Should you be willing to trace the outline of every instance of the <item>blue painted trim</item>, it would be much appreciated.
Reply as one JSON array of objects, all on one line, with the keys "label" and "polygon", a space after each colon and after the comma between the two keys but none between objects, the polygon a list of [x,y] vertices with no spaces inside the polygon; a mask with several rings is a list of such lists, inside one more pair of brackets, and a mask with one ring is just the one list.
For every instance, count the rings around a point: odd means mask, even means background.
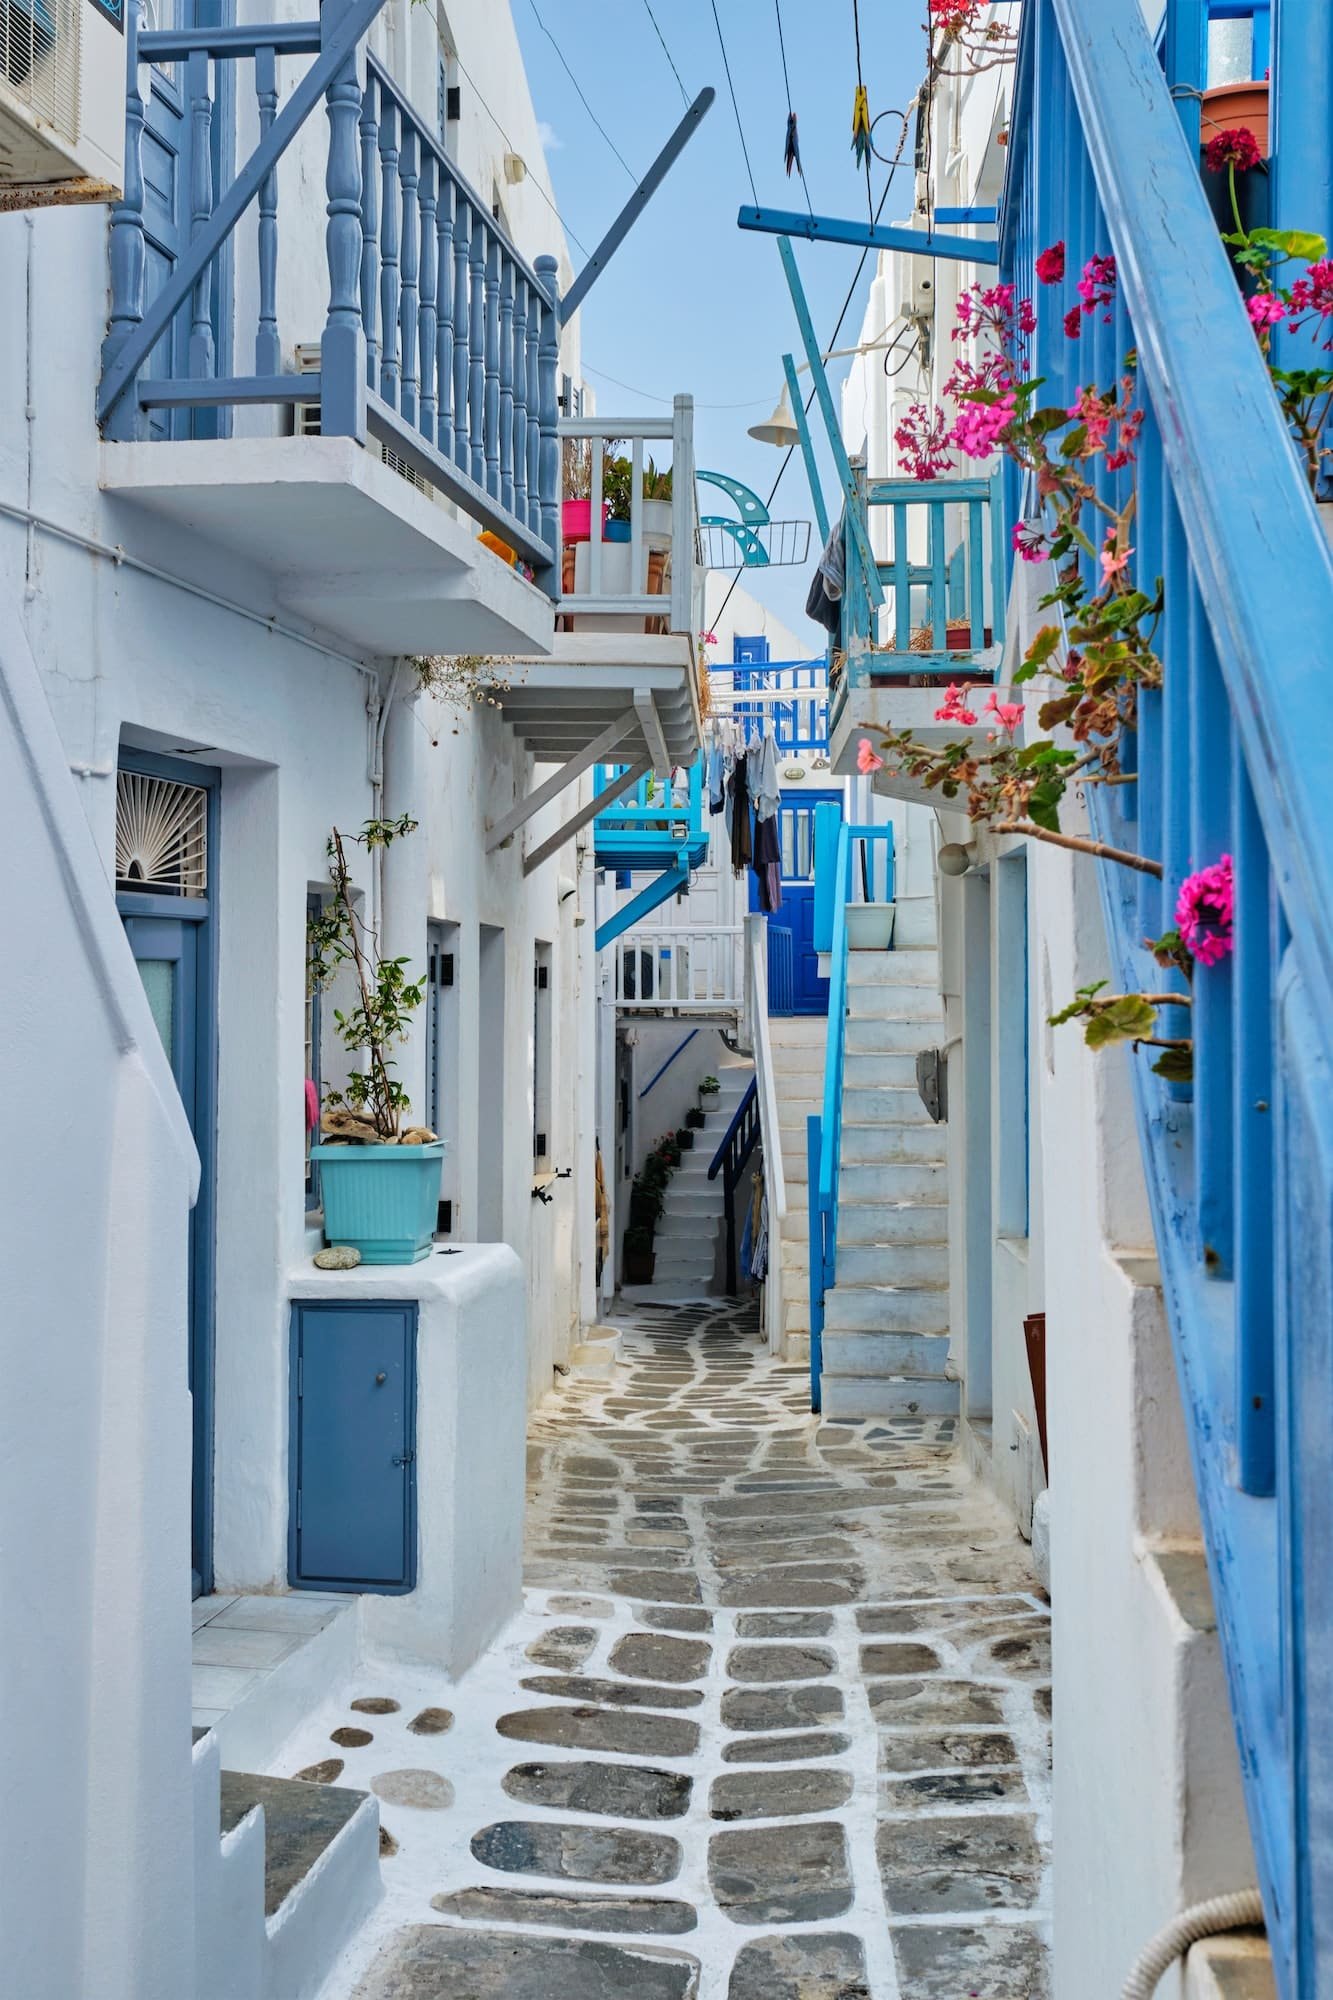
[{"label": "blue painted trim", "polygon": [[789,353],[783,356],[784,374],[803,459],[822,546],[828,543],[830,523],[803,398],[800,391],[794,359]]},{"label": "blue painted trim", "polygon": [[809,1114],[806,1121],[807,1139],[807,1197],[809,1233],[810,1388],[810,1405],[812,1413],[819,1414],[822,1408],[822,1335],[824,1323],[824,1294],[823,1277],[824,1245],[823,1214],[819,1199],[819,1171],[821,1148],[821,1120],[818,1114]]},{"label": "blue painted trim", "polygon": [[757,1082],[752,1080],[741,1100],[710,1163],[707,1174],[708,1181],[712,1181],[724,1167],[728,1150],[745,1123],[747,1114],[757,1097]]},{"label": "blue painted trim", "polygon": [[195,1057],[195,1141],[201,1164],[199,1193],[190,1222],[193,1237],[192,1330],[194,1389],[192,1400],[192,1527],[203,1595],[212,1590],[215,1459],[216,1239],[216,1145],[218,1042],[216,913],[219,907],[219,865],[220,773],[218,769],[122,746],[117,767],[202,787],[207,792],[208,896],[204,898],[159,897],[138,892],[116,892],[117,908],[122,917],[170,918],[197,923],[196,988],[204,1004],[197,1010],[198,1030]]},{"label": "blue painted trim", "polygon": [[699,1034],[699,1029],[695,1028],[688,1033],[665,1060],[649,1081],[638,1093],[638,1100],[642,1101],[690,1043]]},{"label": "blue painted trim", "polygon": [[559,307],[560,322],[566,323],[579,308],[586,296],[711,107],[716,94],[712,87],[706,87],[694,99],[646,174],[570,287]]},{"label": "blue painted trim", "polygon": [[[292,1301],[289,1336],[288,1529],[288,1581],[290,1589],[323,1592],[335,1590],[352,1594],[407,1595],[416,1589],[418,1562],[417,1449],[417,1364],[419,1309],[415,1302],[403,1300],[367,1301],[361,1300],[311,1299]],[[306,1577],[301,1574],[297,1498],[301,1478],[299,1369],[304,1337],[304,1318],[307,1313],[316,1318],[342,1312],[369,1313],[408,1318],[405,1396],[405,1422],[407,1449],[411,1452],[404,1512],[404,1581],[395,1584],[369,1583],[348,1578]]]},{"label": "blue painted trim", "polygon": [[938,223],[954,226],[965,225],[979,225],[994,226],[997,222],[998,208],[994,206],[960,207],[938,206],[933,211],[934,220]]},{"label": "blue painted trim", "polygon": [[700,469],[695,472],[696,483],[707,483],[716,486],[730,498],[736,506],[742,522],[749,526],[767,525],[771,519],[768,509],[752,489],[730,476]]},{"label": "blue painted trim", "polygon": [[737,226],[744,230],[787,237],[895,251],[993,267],[998,261],[998,245],[992,241],[980,241],[892,225],[873,225],[850,220],[813,217],[792,212],[741,206]]},{"label": "blue painted trim", "polygon": [[595,949],[600,951],[687,884],[690,870],[688,856],[682,855],[675,866],[667,869],[628,903],[615,912],[598,929],[595,936]]}]

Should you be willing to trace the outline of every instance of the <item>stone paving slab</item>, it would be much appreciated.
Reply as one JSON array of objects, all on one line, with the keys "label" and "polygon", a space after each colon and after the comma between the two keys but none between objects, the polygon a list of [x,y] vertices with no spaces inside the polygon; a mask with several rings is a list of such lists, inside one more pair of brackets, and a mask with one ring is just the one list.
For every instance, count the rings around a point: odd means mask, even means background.
[{"label": "stone paving slab", "polygon": [[534,1414],[529,1451],[528,1585],[523,1612],[462,1681],[382,1663],[327,1705],[285,1748],[282,1770],[315,1780],[341,1762],[340,1781],[382,1797],[384,1898],[323,2000],[790,2000],[1048,2000],[1044,1917],[1049,1826],[1049,1617],[1012,1527],[960,1461],[955,1421],[927,1418],[824,1424],[809,1415],[804,1374],[768,1358],[750,1309],[634,1307],[613,1379],[573,1377]]}]

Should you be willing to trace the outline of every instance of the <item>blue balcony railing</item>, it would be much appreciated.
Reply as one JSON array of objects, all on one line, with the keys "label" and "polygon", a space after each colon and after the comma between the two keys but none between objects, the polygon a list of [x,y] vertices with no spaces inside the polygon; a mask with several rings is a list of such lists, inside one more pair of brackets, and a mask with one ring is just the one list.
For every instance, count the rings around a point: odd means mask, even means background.
[{"label": "blue balcony railing", "polygon": [[[1132,785],[1098,788],[1094,818],[1110,840],[1162,860],[1163,879],[1104,865],[1101,879],[1115,976],[1129,991],[1160,988],[1162,975],[1142,945],[1170,925],[1183,876],[1230,853],[1235,869],[1234,953],[1196,978],[1188,1033],[1196,1045],[1192,1088],[1153,1075],[1146,1052],[1132,1059],[1139,1127],[1277,1986],[1284,2000],[1317,2000],[1333,1992],[1333,1126],[1333,869],[1327,833],[1333,721],[1325,690],[1324,639],[1333,628],[1333,563],[1199,178],[1199,89],[1205,77],[1207,8],[1180,0],[1168,10],[1164,74],[1136,0],[1030,0],[1023,12],[1001,239],[1001,272],[1036,301],[1035,373],[1047,378],[1042,400],[1069,407],[1082,384],[1113,382],[1133,349],[1145,419],[1136,472],[1099,473],[1101,498],[1123,506],[1135,477],[1137,574],[1164,578],[1163,689],[1139,691]],[[1326,83],[1333,3],[1314,0],[1278,13],[1273,61],[1277,131],[1272,192],[1278,226],[1329,231],[1333,183]],[[1037,251],[1062,239],[1073,272],[1095,253],[1114,252],[1120,277],[1112,324],[1091,316],[1078,343],[1063,338],[1060,300],[1032,282]]]},{"label": "blue balcony railing", "polygon": [[1003,634],[1008,559],[1003,527],[1002,474],[981,478],[868,480],[862,467],[854,466],[869,547],[879,542],[878,521],[886,522],[887,555],[876,560],[877,575],[888,601],[882,614],[873,602],[858,536],[849,529],[845,535],[845,572],[840,640],[844,663],[835,676],[834,721],[840,713],[849,688],[886,683],[940,685],[952,677],[975,683],[992,677]]},{"label": "blue balcony railing", "polygon": [[730,716],[740,725],[746,743],[762,737],[771,726],[778,751],[789,754],[828,752],[828,663],[823,659],[714,669],[719,701],[725,704],[728,692],[725,679],[730,675]]},{"label": "blue balcony railing", "polygon": [[[668,865],[683,848],[692,848],[706,839],[703,827],[702,763],[698,758],[688,771],[666,781],[648,774],[596,815],[593,824],[597,865],[620,870],[641,870]],[[595,790],[600,793],[612,785],[628,766],[606,764],[595,767]]]},{"label": "blue balcony railing", "polygon": [[[554,257],[529,265],[382,66],[369,57],[362,89],[356,51],[384,0],[327,0],[318,20],[140,31],[140,0],[129,0],[126,32],[128,72],[124,198],[113,210],[110,237],[111,311],[97,412],[106,437],[145,438],[164,412],[233,410],[254,405],[318,405],[322,435],[377,437],[478,522],[509,543],[555,596],[559,579],[557,384],[559,318]],[[279,259],[287,242],[307,239],[315,226],[323,238],[329,301],[317,373],[284,374],[277,308]],[[145,128],[156,139],[140,71],[151,64],[158,74],[176,64],[174,144],[190,186],[166,228],[180,240],[155,291],[145,287],[149,261],[161,263],[161,192],[145,182]],[[252,212],[257,286],[251,372],[220,374],[217,350],[229,351],[233,329],[220,342],[214,327],[239,224]],[[279,161],[313,113],[327,111],[323,215],[279,212]],[[259,143],[224,189],[213,185],[211,130],[217,106],[242,99],[240,70],[247,65]],[[278,109],[277,59],[314,58]]]}]

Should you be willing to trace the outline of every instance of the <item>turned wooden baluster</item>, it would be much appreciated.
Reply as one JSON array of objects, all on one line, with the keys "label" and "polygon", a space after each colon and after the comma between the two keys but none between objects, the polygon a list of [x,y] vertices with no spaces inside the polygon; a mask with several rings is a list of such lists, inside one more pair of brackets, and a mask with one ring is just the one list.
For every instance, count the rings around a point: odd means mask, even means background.
[{"label": "turned wooden baluster", "polygon": [[[145,109],[138,85],[137,43],[141,0],[127,0],[125,19],[127,78],[123,197],[110,211],[109,252],[111,310],[101,358],[104,373],[142,318],[145,251],[142,143]],[[133,382],[109,413],[104,428],[107,438],[130,441],[145,434],[146,422]]]},{"label": "turned wooden baluster", "polygon": [[557,260],[549,255],[536,258],[535,271],[549,296],[549,302],[543,301],[541,309],[541,335],[539,353],[539,401],[540,453],[539,468],[540,532],[542,540],[557,554],[559,549],[559,496],[560,462],[558,434],[557,378],[559,353]]},{"label": "turned wooden baluster", "polygon": [[438,419],[438,448],[447,459],[453,456],[454,275],[453,240],[455,189],[446,167],[441,163],[437,219],[438,253],[437,351]]},{"label": "turned wooden baluster", "polygon": [[478,486],[484,486],[486,477],[484,415],[485,403],[485,273],[488,230],[480,214],[473,213],[469,273],[470,280],[468,410],[469,474]]},{"label": "turned wooden baluster", "polygon": [[[186,90],[190,108],[191,136],[190,185],[191,241],[199,234],[211,216],[213,201],[211,140],[212,102],[210,91],[209,57],[205,51],[192,51],[186,61]],[[192,379],[211,378],[215,372],[215,349],[212,319],[212,264],[204,268],[192,289],[192,310],[188,354],[188,373]]]},{"label": "turned wooden baluster", "polygon": [[485,277],[485,395],[484,402],[486,481],[487,490],[493,498],[498,498],[500,490],[500,282],[501,246],[494,232],[489,232]]},{"label": "turned wooden baluster", "polygon": [[[278,244],[278,188],[276,167],[261,182],[258,199],[258,273],[259,299],[255,351],[255,370],[258,377],[275,376],[281,372],[281,348],[276,307]],[[255,51],[255,83],[261,141],[267,136],[276,115],[278,99],[275,50],[271,46]]]},{"label": "turned wooden baluster", "polygon": [[360,279],[361,309],[366,341],[366,383],[371,390],[378,390],[379,375],[378,303],[379,299],[379,129],[376,108],[378,87],[373,77],[368,78],[359,126],[361,143],[362,185],[361,207],[363,240]]},{"label": "turned wooden baluster", "polygon": [[514,426],[513,357],[514,353],[514,289],[515,277],[513,261],[506,255],[501,272],[499,342],[499,422],[500,502],[507,511],[513,512],[515,491],[513,450]]},{"label": "turned wooden baluster", "polygon": [[398,110],[387,91],[381,91],[379,144],[381,163],[381,242],[380,253],[381,335],[380,394],[391,407],[398,408],[399,367],[398,348],[399,326],[399,237],[401,209],[398,180],[399,168]]},{"label": "turned wooden baluster", "polygon": [[529,286],[526,335],[527,464],[526,477],[528,504],[528,522],[531,532],[537,535],[541,534],[540,471],[539,369],[540,337],[543,307],[539,291]]},{"label": "turned wooden baluster", "polygon": [[419,302],[418,293],[419,259],[418,142],[415,127],[406,115],[402,118],[402,137],[399,164],[401,215],[400,280],[400,381],[399,408],[406,422],[414,426],[417,419],[417,380],[419,329]]},{"label": "turned wooden baluster", "polygon": [[513,440],[512,445],[513,487],[512,510],[520,521],[526,524],[528,519],[527,452],[527,331],[528,289],[526,280],[519,271],[515,277],[512,341],[513,371],[512,404]]},{"label": "turned wooden baluster", "polygon": [[[362,259],[361,167],[358,132],[362,100],[355,59],[349,57],[325,92],[330,137],[325,176],[327,201],[326,250],[330,287],[329,306],[321,342],[321,428],[324,434],[365,438],[365,342],[360,295]],[[325,0],[320,29],[325,36],[334,32],[346,9],[335,0]]]},{"label": "turned wooden baluster", "polygon": [[437,232],[436,209],[437,166],[433,150],[424,147],[419,192],[421,230],[419,339],[420,351],[419,428],[430,444],[435,445],[437,422],[436,373],[437,333]]},{"label": "turned wooden baluster", "polygon": [[471,205],[460,193],[457,200],[454,228],[454,373],[453,396],[454,456],[460,470],[467,472],[469,461],[468,430],[471,322],[470,299],[470,237],[474,219]]}]

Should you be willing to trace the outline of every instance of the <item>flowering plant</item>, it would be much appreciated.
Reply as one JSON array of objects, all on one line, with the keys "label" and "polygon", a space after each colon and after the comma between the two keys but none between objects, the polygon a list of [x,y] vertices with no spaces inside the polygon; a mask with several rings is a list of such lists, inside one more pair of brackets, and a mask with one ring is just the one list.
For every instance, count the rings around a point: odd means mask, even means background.
[{"label": "flowering plant", "polygon": [[1181,942],[1191,957],[1200,964],[1210,966],[1219,962],[1234,949],[1234,876],[1231,855],[1223,854],[1218,861],[1191,874],[1182,884],[1176,907],[1176,918]]},{"label": "flowering plant", "polygon": [[[1016,31],[1009,25],[996,20],[985,20],[989,0],[928,0],[927,36],[938,30],[943,44],[939,51],[931,50],[931,74],[973,74],[1015,57]],[[944,64],[949,56],[961,59],[959,68],[945,70]]]}]

